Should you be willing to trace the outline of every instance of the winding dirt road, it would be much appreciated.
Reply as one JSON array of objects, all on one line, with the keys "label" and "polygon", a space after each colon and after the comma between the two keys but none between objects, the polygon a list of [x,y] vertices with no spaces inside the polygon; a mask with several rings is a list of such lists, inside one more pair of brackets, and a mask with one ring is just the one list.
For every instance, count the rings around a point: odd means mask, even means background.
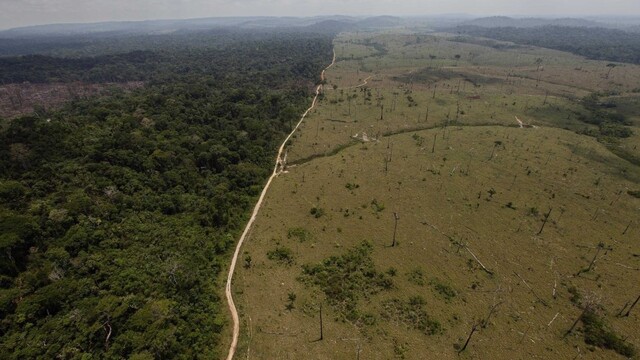
[{"label": "winding dirt road", "polygon": [[350,87],[349,89],[359,88],[367,85],[368,83],[368,79],[369,81],[372,77],[373,76],[369,76],[365,79],[364,79],[363,83],[355,86]]},{"label": "winding dirt road", "polygon": [[[254,208],[251,216],[236,246],[229,270],[225,289],[225,293],[233,321],[233,330],[232,341],[228,353],[227,360],[232,360],[236,351],[239,335],[239,318],[232,294],[231,288],[233,276],[242,245],[250,229],[254,222],[261,207],[266,194],[274,178],[278,176],[283,171],[284,160],[283,155],[286,144],[299,127],[308,114],[316,105],[318,97],[323,87],[323,83],[317,86],[311,106],[305,111],[300,120],[295,127],[283,142],[280,147],[277,154],[276,161],[272,174],[269,178]],[[335,50],[334,48],[332,62],[321,73],[321,80],[325,81],[325,71],[335,64]]]}]

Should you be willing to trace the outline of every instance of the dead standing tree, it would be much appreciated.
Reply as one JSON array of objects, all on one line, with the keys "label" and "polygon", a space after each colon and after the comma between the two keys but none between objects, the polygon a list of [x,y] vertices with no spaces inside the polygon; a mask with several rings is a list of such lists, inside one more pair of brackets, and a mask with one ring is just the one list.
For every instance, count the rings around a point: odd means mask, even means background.
[{"label": "dead standing tree", "polygon": [[[579,270],[575,275],[575,276],[579,276],[580,274],[590,272],[595,264],[602,249],[609,251],[613,250],[614,249],[610,246],[607,247],[603,242],[601,242],[597,245],[596,250],[596,252],[592,260],[587,268]],[[606,256],[606,251],[605,254]]]}]

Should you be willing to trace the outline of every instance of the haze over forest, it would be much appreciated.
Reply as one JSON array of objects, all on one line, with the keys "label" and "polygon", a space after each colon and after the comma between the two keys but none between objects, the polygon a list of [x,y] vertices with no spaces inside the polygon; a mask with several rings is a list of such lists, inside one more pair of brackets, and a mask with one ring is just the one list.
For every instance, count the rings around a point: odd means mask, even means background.
[{"label": "haze over forest", "polygon": [[340,14],[354,16],[390,15],[401,16],[452,14],[465,17],[497,15],[505,15],[522,17],[615,16],[624,21],[631,17],[640,17],[640,5],[635,0],[608,1],[604,7],[602,1],[589,0],[577,2],[569,1],[560,2],[549,0],[533,1],[529,0],[459,1],[453,2],[408,0],[399,2],[386,0],[376,0],[372,1],[358,0],[341,1],[337,0],[303,0],[299,1],[281,0],[266,1],[246,0],[150,0],[136,1],[114,0],[110,1],[98,0],[1,0],[0,5],[0,29],[24,26],[57,23],[76,23],[162,19],[243,16],[312,16]]}]

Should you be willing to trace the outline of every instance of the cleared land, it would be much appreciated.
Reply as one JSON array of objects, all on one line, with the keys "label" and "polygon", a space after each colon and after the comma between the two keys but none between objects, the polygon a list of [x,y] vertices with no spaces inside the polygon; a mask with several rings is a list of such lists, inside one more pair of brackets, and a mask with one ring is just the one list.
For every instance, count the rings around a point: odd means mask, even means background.
[{"label": "cleared land", "polygon": [[142,87],[144,82],[137,81],[135,82],[95,84],[79,83],[33,84],[29,83],[17,84],[12,84],[0,86],[0,117],[10,118],[30,114],[38,110],[45,110],[60,107],[70,100],[75,100],[92,96],[100,95],[112,90],[122,90],[127,91]]},{"label": "cleared land", "polygon": [[[614,358],[632,347],[640,348],[640,308],[633,309],[628,316],[616,316],[640,294],[639,191],[640,187],[638,95],[635,88],[640,81],[640,67],[621,63],[614,67],[561,52],[537,48],[514,46],[496,48],[477,39],[474,43],[454,41],[446,34],[425,35],[360,33],[343,35],[334,40],[337,62],[328,73],[323,99],[289,145],[288,171],[274,180],[246,244],[234,282],[234,297],[242,318],[238,358],[281,359],[330,359],[455,358],[474,329],[462,358]],[[594,106],[584,99],[597,90],[598,116],[626,115],[625,124],[598,125],[593,122]],[[631,137],[613,136],[607,125],[621,131],[632,130]],[[318,341],[320,308],[323,315],[323,339]],[[515,117],[534,127],[520,127]],[[581,314],[583,319],[567,334]],[[609,338],[606,346],[595,340]]]}]

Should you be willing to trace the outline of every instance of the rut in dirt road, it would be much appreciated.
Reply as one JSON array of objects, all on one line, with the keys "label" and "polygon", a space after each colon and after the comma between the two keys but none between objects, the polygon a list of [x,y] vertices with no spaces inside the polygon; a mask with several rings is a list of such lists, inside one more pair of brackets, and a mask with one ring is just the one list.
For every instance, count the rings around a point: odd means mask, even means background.
[{"label": "rut in dirt road", "polygon": [[[316,87],[315,94],[311,106],[305,111],[300,120],[291,132],[282,143],[278,151],[275,164],[273,171],[261,193],[250,218],[237,244],[231,263],[228,275],[225,289],[225,293],[233,321],[233,330],[232,341],[228,353],[227,360],[233,360],[237,346],[239,334],[239,318],[232,294],[231,288],[233,276],[240,250],[245,239],[258,214],[266,194],[274,178],[278,176],[283,171],[284,162],[283,155],[285,146],[295,132],[299,127],[308,114],[316,105],[320,93],[323,87],[322,83]],[[325,78],[325,71],[335,64],[335,51],[334,49],[332,62],[321,73],[321,81],[324,82]]]}]

